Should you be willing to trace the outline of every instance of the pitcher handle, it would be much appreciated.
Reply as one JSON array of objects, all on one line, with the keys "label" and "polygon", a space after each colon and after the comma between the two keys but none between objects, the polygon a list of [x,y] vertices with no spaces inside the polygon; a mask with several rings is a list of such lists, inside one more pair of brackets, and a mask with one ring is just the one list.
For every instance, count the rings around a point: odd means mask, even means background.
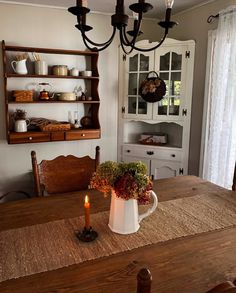
[{"label": "pitcher handle", "polygon": [[11,64],[12,67],[15,73],[16,73],[16,66],[15,68],[16,61],[12,61]]},{"label": "pitcher handle", "polygon": [[150,192],[152,196],[153,200],[153,204],[152,207],[147,210],[148,211],[144,213],[140,215],[139,216],[138,220],[139,222],[139,223],[145,218],[152,214],[156,209],[158,204],[158,199],[156,194],[152,189]]}]

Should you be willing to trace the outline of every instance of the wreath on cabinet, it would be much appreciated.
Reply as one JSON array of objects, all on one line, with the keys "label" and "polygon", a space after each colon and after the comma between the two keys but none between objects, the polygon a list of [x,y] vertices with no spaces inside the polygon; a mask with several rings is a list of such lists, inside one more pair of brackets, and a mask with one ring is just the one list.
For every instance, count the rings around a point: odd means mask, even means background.
[{"label": "wreath on cabinet", "polygon": [[[161,79],[155,71],[152,71],[148,73],[146,78],[142,81],[140,86],[139,89],[139,95],[146,101],[152,103],[159,101],[165,96],[166,92],[166,86],[165,82]],[[151,74],[156,76],[154,76],[150,77]]]}]

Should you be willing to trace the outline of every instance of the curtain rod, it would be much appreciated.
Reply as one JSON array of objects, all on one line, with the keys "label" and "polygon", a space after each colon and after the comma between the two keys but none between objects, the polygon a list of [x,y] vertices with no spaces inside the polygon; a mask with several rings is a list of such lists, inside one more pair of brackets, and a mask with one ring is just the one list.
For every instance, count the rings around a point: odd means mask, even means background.
[{"label": "curtain rod", "polygon": [[211,15],[207,18],[207,22],[210,23],[214,21],[215,19],[219,17],[219,13],[215,15]]},{"label": "curtain rod", "polygon": [[[220,13],[219,13],[215,15],[211,15],[207,18],[207,22],[210,23],[214,21],[215,19],[219,18]],[[235,11],[235,9],[231,8],[233,9],[231,9],[228,11],[223,12],[223,14],[233,13],[231,12]]]}]

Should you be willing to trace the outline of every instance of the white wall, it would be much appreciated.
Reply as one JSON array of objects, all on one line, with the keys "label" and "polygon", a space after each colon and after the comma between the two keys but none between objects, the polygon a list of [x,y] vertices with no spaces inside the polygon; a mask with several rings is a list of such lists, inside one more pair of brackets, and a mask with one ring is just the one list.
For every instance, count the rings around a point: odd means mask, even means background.
[{"label": "white wall", "polygon": [[[100,53],[98,65],[100,77],[99,88],[99,93],[101,102],[100,109],[100,121],[102,133],[101,139],[97,140],[91,140],[64,142],[41,143],[33,144],[8,145],[6,140],[5,129],[4,97],[2,71],[2,62],[0,62],[0,172],[0,195],[7,191],[20,189],[32,193],[33,185],[31,173],[31,161],[30,154],[31,150],[35,150],[39,161],[43,159],[50,159],[62,154],[66,155],[71,154],[78,156],[82,156],[88,154],[94,158],[96,144],[101,147],[101,161],[117,159],[117,115],[118,93],[118,43],[117,38],[110,47],[104,51]],[[0,39],[5,41],[7,45],[27,46],[38,47],[84,50],[79,31],[74,26],[77,19],[65,10],[61,9],[5,4],[0,4]],[[110,27],[110,16],[92,14],[87,21],[94,27],[94,31],[91,35],[95,41],[104,41],[109,38],[110,32],[107,28]],[[41,106],[40,109],[48,105]]]}]

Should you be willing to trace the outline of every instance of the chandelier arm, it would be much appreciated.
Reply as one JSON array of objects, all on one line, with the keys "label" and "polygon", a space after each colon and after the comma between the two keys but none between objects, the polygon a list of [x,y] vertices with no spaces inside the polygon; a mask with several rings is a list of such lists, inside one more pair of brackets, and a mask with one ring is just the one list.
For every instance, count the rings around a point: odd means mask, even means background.
[{"label": "chandelier arm", "polygon": [[130,41],[127,37],[126,31],[126,27],[123,27],[123,39],[125,42],[123,43],[127,43],[124,45],[129,46],[133,46],[135,43],[138,36],[139,31],[140,31],[142,19],[142,18],[141,16],[138,20],[137,30],[137,34],[135,35],[134,36],[132,40]]},{"label": "chandelier arm", "polygon": [[110,42],[109,42],[104,46],[102,48],[90,47],[87,41],[83,36],[83,33],[82,35],[83,41],[85,45],[87,48],[88,49],[92,51],[98,52],[103,50],[107,48],[111,43],[113,39],[110,39]]},{"label": "chandelier arm", "polygon": [[113,26],[113,31],[111,36],[109,40],[103,43],[96,43],[92,41],[87,37],[85,32],[81,26],[81,32],[83,39],[87,39],[85,40],[90,43],[92,45],[100,47],[105,46],[109,43],[110,44],[112,42],[116,32],[116,28],[114,27]]},{"label": "chandelier arm", "polygon": [[155,46],[151,48],[146,49],[142,48],[139,48],[134,45],[133,48],[138,51],[144,52],[148,52],[156,49],[162,45],[166,38],[168,33],[166,30],[165,33],[163,37],[159,43]]},{"label": "chandelier arm", "polygon": [[[134,48],[132,46],[128,45],[125,44],[123,37],[122,30],[120,30],[120,41],[121,47],[123,51],[126,55],[128,55],[132,52]],[[131,47],[130,51],[128,51],[130,52],[126,51],[125,46],[127,46]]]}]

